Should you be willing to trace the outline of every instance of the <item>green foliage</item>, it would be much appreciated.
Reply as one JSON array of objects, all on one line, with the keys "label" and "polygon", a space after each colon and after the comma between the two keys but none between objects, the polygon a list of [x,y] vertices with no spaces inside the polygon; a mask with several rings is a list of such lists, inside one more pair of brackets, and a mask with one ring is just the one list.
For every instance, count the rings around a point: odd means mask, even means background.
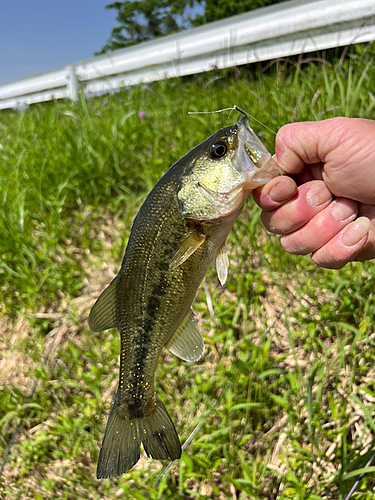
[{"label": "green foliage", "polygon": [[96,55],[101,54],[177,32],[238,14],[286,0],[245,0],[241,1],[229,0],[221,0],[217,1],[209,0],[123,0],[106,5],[105,9],[117,11],[116,19],[119,25],[112,29],[110,38],[101,50]]},{"label": "green foliage", "polygon": [[[227,285],[220,287],[211,269],[196,299],[195,308],[206,347],[205,357],[195,365],[184,363],[164,351],[157,367],[156,388],[176,424],[183,443],[198,424],[203,424],[199,432],[157,488],[152,488],[163,466],[143,456],[138,466],[122,477],[103,481],[95,480],[95,468],[105,424],[118,379],[119,338],[116,331],[93,333],[87,327],[88,311],[103,288],[118,270],[135,214],[148,191],[173,162],[220,127],[236,122],[234,114],[188,115],[188,111],[214,110],[237,104],[274,130],[291,121],[329,118],[340,115],[374,118],[374,47],[370,44],[350,48],[329,58],[290,59],[277,67],[253,66],[164,81],[77,103],[56,102],[34,106],[24,112],[4,111],[0,114],[0,279],[2,314],[0,321],[0,451],[1,460],[21,417],[22,422],[0,481],[0,496],[8,499],[100,499],[127,498],[176,499],[232,498],[317,500],[321,498],[344,498],[368,461],[375,441],[374,333],[375,287],[374,262],[354,263],[339,271],[318,270],[308,257],[289,255],[281,248],[278,237],[266,233],[259,222],[259,209],[249,200],[228,241],[230,267]],[[354,498],[375,499],[374,473],[365,476]],[[254,121],[253,127],[272,153],[274,135]],[[38,386],[30,400],[29,396],[36,381]]]},{"label": "green foliage", "polygon": [[193,6],[197,4],[197,0],[126,0],[121,2],[117,1],[110,4],[106,5],[105,9],[109,9],[117,10],[116,20],[120,24],[112,30],[110,39],[98,54],[107,52],[138,43],[148,41],[152,39],[186,29],[189,25],[189,12]]},{"label": "green foliage", "polygon": [[204,0],[204,10],[203,14],[197,14],[192,20],[192,26],[198,26],[236,15],[267,6],[285,1],[286,0],[244,0],[240,1],[236,0]]}]

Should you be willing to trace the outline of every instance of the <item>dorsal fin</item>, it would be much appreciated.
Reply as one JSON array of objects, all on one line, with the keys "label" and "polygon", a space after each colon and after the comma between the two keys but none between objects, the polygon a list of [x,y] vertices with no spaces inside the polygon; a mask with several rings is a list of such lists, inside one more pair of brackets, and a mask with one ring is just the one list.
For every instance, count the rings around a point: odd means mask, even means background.
[{"label": "dorsal fin", "polygon": [[90,329],[94,332],[100,332],[104,330],[116,327],[116,294],[117,276],[106,289],[101,294],[92,308],[90,312],[88,320]]},{"label": "dorsal fin", "polygon": [[169,342],[168,342],[166,346],[172,354],[173,354],[187,362],[195,362],[199,360],[203,354],[204,350],[204,342],[201,334],[195,321],[193,312],[191,310],[184,319]]}]

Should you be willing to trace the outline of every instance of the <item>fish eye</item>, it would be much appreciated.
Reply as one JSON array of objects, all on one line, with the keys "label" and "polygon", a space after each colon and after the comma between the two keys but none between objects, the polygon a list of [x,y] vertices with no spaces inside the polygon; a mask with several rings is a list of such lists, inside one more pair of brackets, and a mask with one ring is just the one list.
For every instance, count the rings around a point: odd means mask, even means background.
[{"label": "fish eye", "polygon": [[212,144],[210,148],[210,155],[214,158],[220,158],[224,156],[227,152],[227,147],[225,143],[221,142],[213,144]]}]

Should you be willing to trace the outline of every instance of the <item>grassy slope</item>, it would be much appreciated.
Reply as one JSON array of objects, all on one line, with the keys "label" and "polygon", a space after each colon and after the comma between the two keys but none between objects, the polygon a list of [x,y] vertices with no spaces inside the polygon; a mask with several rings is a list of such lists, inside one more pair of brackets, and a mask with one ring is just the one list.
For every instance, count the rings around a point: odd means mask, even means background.
[{"label": "grassy slope", "polygon": [[[226,114],[187,116],[187,111],[212,110],[238,104],[275,131],[289,121],[320,119],[341,115],[373,118],[375,69],[369,65],[375,50],[370,46],[359,46],[331,65],[311,61],[302,65],[294,62],[262,72],[255,69],[212,73],[200,77],[163,82],[141,89],[74,104],[60,102],[36,106],[24,113],[4,112],[0,113],[0,287],[2,295],[0,331],[0,458],[4,453],[21,415],[23,421],[0,481],[0,494],[5,499],[141,498],[159,476],[160,463],[143,459],[132,472],[120,478],[97,482],[94,469],[109,407],[117,382],[119,343],[116,331],[93,334],[87,327],[87,312],[100,292],[118,270],[133,218],[144,196],[168,166],[219,127],[228,125]],[[183,442],[203,417],[205,424],[161,486],[150,492],[150,498],[221,498],[288,499],[345,498],[359,468],[365,465],[374,442],[375,428],[372,418],[375,411],[373,305],[373,263],[353,264],[338,272],[316,269],[308,257],[289,256],[281,249],[277,237],[266,234],[259,222],[259,212],[250,200],[229,239],[231,266],[227,285],[221,289],[212,270],[208,273],[205,290],[200,288],[195,307],[206,343],[206,356],[193,367],[164,352],[156,375],[158,392],[168,407]],[[367,475],[356,498],[375,498],[373,479]],[[254,123],[270,151],[273,147],[273,134]],[[221,394],[217,407],[206,419],[206,412]],[[137,117],[140,110],[146,113],[145,120]]]}]

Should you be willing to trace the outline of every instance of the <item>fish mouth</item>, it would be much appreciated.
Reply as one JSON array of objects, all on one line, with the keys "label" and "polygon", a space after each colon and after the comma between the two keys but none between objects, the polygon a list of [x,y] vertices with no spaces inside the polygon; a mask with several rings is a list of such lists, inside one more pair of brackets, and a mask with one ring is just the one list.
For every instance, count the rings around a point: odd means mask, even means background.
[{"label": "fish mouth", "polygon": [[244,116],[237,122],[238,134],[238,144],[235,157],[235,163],[236,169],[244,175],[244,184],[241,189],[247,190],[251,190],[263,185],[273,178],[284,173],[252,129],[247,118]]}]

